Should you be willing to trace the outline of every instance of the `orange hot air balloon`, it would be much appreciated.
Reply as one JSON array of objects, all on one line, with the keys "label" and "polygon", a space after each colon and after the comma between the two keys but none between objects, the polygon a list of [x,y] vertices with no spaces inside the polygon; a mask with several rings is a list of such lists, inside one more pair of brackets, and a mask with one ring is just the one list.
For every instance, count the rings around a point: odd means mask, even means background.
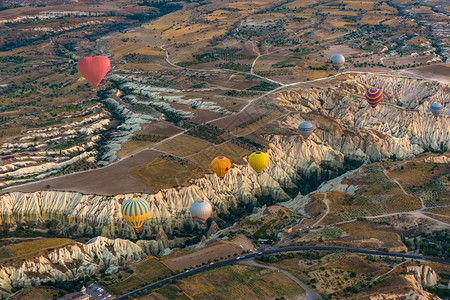
[{"label": "orange hot air balloon", "polygon": [[79,60],[77,64],[77,68],[81,75],[90,83],[93,88],[97,88],[101,81],[105,76],[108,72],[110,68],[110,62],[108,58],[104,56],[98,56],[94,57],[84,57]]},{"label": "orange hot air balloon", "polygon": [[231,167],[231,163],[229,159],[223,156],[218,156],[211,162],[211,166],[213,170],[217,175],[219,177],[222,179],[227,173],[230,169]]}]

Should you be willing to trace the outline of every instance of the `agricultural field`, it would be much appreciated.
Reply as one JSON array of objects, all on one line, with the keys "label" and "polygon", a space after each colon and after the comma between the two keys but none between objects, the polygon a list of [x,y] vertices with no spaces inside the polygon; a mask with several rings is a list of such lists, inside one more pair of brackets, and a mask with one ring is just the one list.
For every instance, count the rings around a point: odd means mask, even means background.
[{"label": "agricultural field", "polygon": [[[389,171],[390,176],[398,180],[400,184],[404,187],[406,191],[412,194],[421,197],[424,201],[425,206],[429,207],[446,205],[450,204],[450,200],[448,184],[448,175],[450,171],[448,163],[442,163],[440,157],[449,157],[446,155],[442,156],[434,155],[426,155],[413,161],[402,164]],[[433,163],[433,159],[437,159],[437,162]]]},{"label": "agricultural field", "polygon": [[373,257],[367,258],[363,256],[347,253],[339,253],[329,254],[311,251],[313,252],[295,253],[264,256],[261,259],[265,264],[272,265],[289,272],[314,289],[322,294],[331,295],[341,293],[352,287],[363,283],[367,286],[375,276],[385,273],[389,269],[389,264],[379,259]]},{"label": "agricultural field", "polygon": [[413,211],[421,208],[421,202],[419,197],[404,193],[399,186],[386,175],[383,168],[380,164],[374,164],[362,168],[356,175],[345,178],[342,183],[358,186],[365,186],[361,189],[358,189],[354,195],[346,195],[339,192],[333,192],[328,194],[331,201],[331,215],[324,219],[325,224],[331,224],[337,220],[346,220],[355,219],[359,217],[364,217],[382,215],[388,213],[407,211]]},{"label": "agricultural field", "polygon": [[110,291],[116,295],[120,295],[140,287],[167,277],[174,274],[174,272],[158,259],[154,257],[149,257],[139,262],[129,265],[127,271],[122,271],[108,277],[108,281],[105,277],[102,282],[107,288]]},{"label": "agricultural field", "polygon": [[189,277],[156,290],[148,295],[139,296],[137,299],[198,299],[222,299],[224,295],[236,299],[249,299],[246,297],[251,297],[255,299],[270,299],[278,297],[282,297],[286,299],[293,299],[301,296],[305,294],[304,290],[285,275],[274,270],[269,270],[251,266],[241,265],[234,265],[222,267]]},{"label": "agricultural field", "polygon": [[249,297],[256,299],[279,297],[291,298],[304,294],[303,289],[296,284],[289,278],[285,275],[273,270],[261,269],[256,267],[240,265],[233,265],[219,268],[181,280],[177,285],[187,294],[193,296],[197,299],[203,299],[220,298],[224,295],[234,299],[243,299]]},{"label": "agricultural field", "polygon": [[[237,256],[244,252],[254,248],[252,243],[249,239],[242,235],[237,235],[229,240],[210,243],[205,248],[190,250],[179,250],[167,256],[165,256],[163,260],[166,265],[175,270],[182,271],[194,268],[211,263],[212,262],[228,258]],[[238,247],[242,244],[243,248]]]}]

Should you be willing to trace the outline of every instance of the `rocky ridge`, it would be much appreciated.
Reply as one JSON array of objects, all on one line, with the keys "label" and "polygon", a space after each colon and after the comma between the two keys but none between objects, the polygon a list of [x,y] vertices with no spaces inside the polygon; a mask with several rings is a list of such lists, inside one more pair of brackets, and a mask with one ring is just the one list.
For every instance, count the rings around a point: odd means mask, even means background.
[{"label": "rocky ridge", "polygon": [[46,254],[23,260],[12,260],[2,262],[0,266],[0,295],[9,295],[11,291],[12,287],[26,287],[39,285],[43,282],[52,281],[64,281],[91,275],[115,266],[122,266],[128,263],[138,261],[150,254],[148,250],[128,240],[118,239],[114,240],[99,236],[90,240],[85,244],[74,242],[69,245],[49,251]]}]

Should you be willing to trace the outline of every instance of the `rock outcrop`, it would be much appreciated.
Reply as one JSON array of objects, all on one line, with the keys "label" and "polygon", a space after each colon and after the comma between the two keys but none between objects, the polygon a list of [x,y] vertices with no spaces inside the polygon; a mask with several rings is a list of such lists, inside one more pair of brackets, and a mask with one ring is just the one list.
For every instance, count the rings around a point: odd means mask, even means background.
[{"label": "rock outcrop", "polygon": [[101,270],[108,270],[113,271],[115,267],[124,265],[131,262],[138,261],[147,256],[144,250],[138,245],[128,240],[118,239],[113,240],[103,237],[97,237],[92,239],[85,244],[74,242],[66,246],[52,250],[48,250],[45,254],[28,259],[4,261],[0,267],[0,291],[6,294],[11,292],[12,287],[26,287],[39,285],[40,283],[50,281],[60,281],[71,280],[83,276],[89,276],[97,273]]},{"label": "rock outcrop", "polygon": [[167,236],[162,227],[159,227],[158,232],[156,236],[156,238],[158,242],[160,241],[165,250],[169,245],[169,240]]},{"label": "rock outcrop", "polygon": [[208,230],[207,234],[207,238],[211,238],[209,237],[211,236],[219,231],[220,231],[220,229],[216,222],[214,220],[211,224],[210,228]]},{"label": "rock outcrop", "polygon": [[422,265],[420,266],[409,266],[407,269],[408,272],[412,272],[414,276],[415,280],[421,284],[423,288],[434,286],[437,284],[438,280],[436,272],[433,269],[426,265]]},{"label": "rock outcrop", "polygon": [[124,199],[133,196],[138,196],[149,202],[151,217],[141,229],[140,238],[153,237],[152,228],[162,227],[166,233],[172,233],[175,227],[182,228],[185,221],[194,225],[189,214],[190,205],[197,199],[207,199],[212,203],[215,214],[228,213],[229,207],[236,207],[240,202],[247,203],[251,202],[256,203],[258,196],[269,196],[279,200],[286,200],[291,199],[282,188],[294,188],[299,174],[308,173],[312,165],[319,165],[325,163],[335,166],[342,166],[344,159],[344,155],[328,146],[310,141],[303,142],[296,138],[290,138],[275,136],[268,138],[270,142],[267,152],[271,157],[267,170],[262,174],[258,175],[248,166],[235,165],[222,181],[214,175],[208,174],[204,177],[193,181],[191,186],[162,190],[153,195],[139,193],[113,196],[87,195],[75,192],[51,191],[43,191],[32,193],[13,192],[0,195],[0,225],[12,227],[17,224],[26,224],[31,227],[44,227],[49,222],[56,222],[57,226],[53,230],[73,236],[99,234],[108,237],[129,237],[136,238],[134,231],[123,221],[120,211],[120,206]]}]

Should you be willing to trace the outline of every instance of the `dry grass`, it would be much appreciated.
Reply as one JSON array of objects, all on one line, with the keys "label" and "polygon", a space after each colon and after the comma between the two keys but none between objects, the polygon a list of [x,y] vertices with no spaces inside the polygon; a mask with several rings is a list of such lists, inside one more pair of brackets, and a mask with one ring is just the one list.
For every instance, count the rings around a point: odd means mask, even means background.
[{"label": "dry grass", "polygon": [[282,6],[293,10],[300,8],[306,7],[314,4],[318,2],[318,0],[298,0],[289,3]]},{"label": "dry grass", "polygon": [[438,214],[440,215],[428,213],[425,212],[424,215],[426,215],[434,219],[444,222],[448,224],[450,224],[450,215],[444,216],[446,215]]},{"label": "dry grass", "polygon": [[131,174],[155,191],[181,185],[187,185],[190,179],[200,177],[203,173],[203,171],[197,168],[190,166],[182,166],[163,159],[158,158],[130,171]]},{"label": "dry grass", "polygon": [[[368,263],[366,259],[359,255],[347,253],[333,253],[322,258],[320,262],[311,259],[295,258],[285,259],[278,262],[269,264],[285,270],[292,274],[300,280],[304,282],[308,282],[314,278],[317,280],[315,289],[321,293],[327,290],[327,293],[337,291],[343,289],[347,286],[350,286],[360,279],[362,274],[372,273],[375,274],[380,274],[386,271],[386,269],[377,265]],[[349,280],[348,276],[350,272],[354,272],[359,275],[355,278]],[[339,286],[335,283],[340,282]]]},{"label": "dry grass", "polygon": [[391,27],[398,27],[400,24],[401,20],[402,19],[398,17],[394,17],[382,23],[384,25]]},{"label": "dry grass", "polygon": [[206,149],[212,145],[211,143],[186,135],[180,135],[156,147],[156,151],[157,150],[169,153],[176,156],[183,157],[195,154],[202,150]]},{"label": "dry grass", "polygon": [[240,136],[245,136],[255,131],[261,127],[268,124],[273,121],[279,118],[284,114],[282,112],[277,111],[243,128],[239,128],[239,127],[233,130],[233,134]]},{"label": "dry grass", "polygon": [[357,16],[358,14],[358,12],[356,11],[346,11],[335,9],[334,9],[325,8],[320,10],[321,12],[321,13],[333,15],[348,16]]},{"label": "dry grass", "polygon": [[[221,241],[203,248],[188,251],[186,250],[177,251],[169,256],[164,256],[164,261],[171,269],[182,270],[199,265],[206,264],[210,260],[212,261],[216,259],[218,260],[232,256],[236,253],[241,254],[242,251],[246,251],[254,248],[252,242],[246,237],[242,235],[238,235],[231,241]],[[238,246],[243,245],[243,250]]]},{"label": "dry grass", "polygon": [[434,214],[438,214],[445,215],[450,218],[450,207],[442,207],[438,208],[433,208],[427,209],[423,212],[429,212]]},{"label": "dry grass", "polygon": [[330,76],[329,72],[324,70],[310,70],[308,73],[308,78],[309,80],[313,80]]},{"label": "dry grass", "polygon": [[213,159],[218,156],[225,156],[229,158],[233,163],[244,163],[242,157],[251,153],[251,151],[241,148],[237,146],[230,142],[229,142],[216,146],[212,146],[208,148],[201,152],[195,154],[186,158],[189,161],[197,165],[205,170],[210,170],[210,164]]},{"label": "dry grass", "polygon": [[15,244],[11,244],[7,246],[11,251],[15,257],[25,257],[35,255],[38,251],[46,249],[55,248],[59,248],[74,242],[70,239],[50,238],[48,239],[41,239],[33,241],[23,242]]},{"label": "dry grass", "polygon": [[128,266],[135,272],[133,274],[122,281],[109,286],[108,285],[108,290],[117,295],[123,294],[131,289],[133,290],[142,286],[170,276],[174,274],[172,271],[157,259],[154,257],[149,257],[137,263]]},{"label": "dry grass", "polygon": [[391,18],[391,13],[388,11],[377,11],[373,12],[368,12],[364,14],[360,21],[360,24],[377,25],[382,23],[382,21],[387,20]]},{"label": "dry grass", "polygon": [[198,265],[202,265],[202,263],[208,263],[208,260],[220,259],[221,257],[225,258],[229,256],[227,255],[233,256],[234,252],[240,254],[242,250],[233,244],[221,242],[217,244],[204,248],[191,251],[184,251],[178,252],[174,255],[169,256],[164,258],[164,261],[170,268],[181,271]]},{"label": "dry grass", "polygon": [[223,267],[199,274],[193,276],[182,280],[179,286],[188,294],[193,296],[197,299],[223,299],[224,294],[229,299],[272,299],[276,297],[284,297],[288,298],[297,297],[304,294],[304,290],[292,281],[289,277],[276,271],[241,265],[232,265]]},{"label": "dry grass", "polygon": [[417,159],[415,160],[404,164],[400,167],[398,167],[394,170],[388,172],[389,176],[398,180],[402,186],[406,189],[415,186],[420,186],[429,181],[433,179],[441,176],[446,174],[450,171],[450,167],[445,164],[441,164],[425,162],[421,159]]},{"label": "dry grass", "polygon": [[129,140],[127,141],[121,145],[121,149],[117,152],[117,156],[120,158],[126,157],[135,153],[150,146],[154,144],[153,142],[143,141],[137,141]]},{"label": "dry grass", "polygon": [[350,0],[344,0],[343,3],[346,4],[347,7],[351,7],[352,9],[357,10],[361,9],[365,11],[369,11],[374,9],[374,5],[379,2],[375,0],[373,1],[368,1]]},{"label": "dry grass", "polygon": [[0,260],[3,259],[7,258],[14,257],[14,255],[11,250],[12,249],[10,249],[6,246],[2,247],[0,247]]},{"label": "dry grass", "polygon": [[230,12],[225,10],[217,10],[208,15],[206,17],[207,20],[212,21],[226,19],[230,14]]},{"label": "dry grass", "polygon": [[344,21],[343,21],[340,19],[334,19],[326,21],[332,26],[330,27],[338,28],[342,28],[346,27],[346,26],[351,24],[351,23]]},{"label": "dry grass", "polygon": [[396,251],[400,251],[400,248],[406,250],[406,248],[402,242],[400,236],[396,233],[389,231],[378,230],[370,227],[367,223],[356,221],[358,222],[354,222],[338,225],[336,227],[346,232],[346,233],[350,235],[338,241],[345,245],[356,247],[376,249],[381,248],[396,249]]},{"label": "dry grass", "polygon": [[54,288],[50,287],[42,287],[36,286],[38,287],[29,287],[21,290],[11,298],[13,299],[28,300],[41,300],[56,299],[56,298],[58,294],[58,290]]}]

